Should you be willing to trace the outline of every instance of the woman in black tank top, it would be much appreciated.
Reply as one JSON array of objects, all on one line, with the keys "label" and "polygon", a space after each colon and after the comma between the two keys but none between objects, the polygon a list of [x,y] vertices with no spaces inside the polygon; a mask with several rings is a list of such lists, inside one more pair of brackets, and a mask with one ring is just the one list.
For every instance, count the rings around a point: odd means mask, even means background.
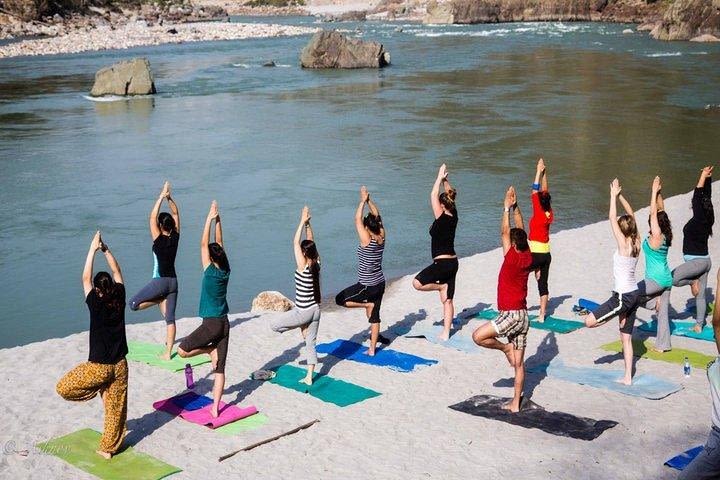
[{"label": "woman in black tank top", "polygon": [[[455,280],[458,269],[458,261],[454,246],[454,241],[458,218],[455,202],[457,192],[452,187],[448,180],[448,173],[445,163],[440,168],[430,195],[431,205],[435,219],[430,229],[433,263],[420,272],[413,281],[413,288],[422,291],[438,291],[443,305],[443,329],[438,338],[444,340],[449,339],[454,313],[454,307],[453,300],[455,288]],[[444,187],[444,192],[440,193],[440,186]]]}]

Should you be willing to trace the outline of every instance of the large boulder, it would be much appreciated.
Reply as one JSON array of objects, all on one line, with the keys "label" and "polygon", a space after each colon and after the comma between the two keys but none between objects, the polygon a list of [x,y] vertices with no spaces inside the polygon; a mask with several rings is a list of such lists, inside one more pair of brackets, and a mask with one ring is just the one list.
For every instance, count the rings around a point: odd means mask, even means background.
[{"label": "large boulder", "polygon": [[426,13],[423,19],[424,24],[438,25],[441,24],[454,24],[454,8],[452,2],[438,3],[432,0],[427,7]]},{"label": "large boulder", "polygon": [[100,70],[95,74],[95,82],[91,91],[91,96],[116,95],[125,96],[155,94],[156,92],[149,61],[144,58],[138,58],[127,61],[122,61]]},{"label": "large boulder", "polygon": [[382,68],[390,63],[389,53],[385,51],[382,44],[372,41],[365,41],[347,37],[336,31],[322,31],[314,34],[307,46],[302,51],[300,59],[303,68],[342,68],[346,69],[359,68]]},{"label": "large boulder", "polygon": [[257,295],[252,301],[251,312],[262,312],[269,311],[284,312],[293,308],[293,303],[286,297],[279,292],[275,291],[264,291]]},{"label": "large boulder", "polygon": [[661,23],[650,34],[655,38],[661,40],[689,40],[704,34],[720,36],[720,0],[677,0],[667,9]]}]

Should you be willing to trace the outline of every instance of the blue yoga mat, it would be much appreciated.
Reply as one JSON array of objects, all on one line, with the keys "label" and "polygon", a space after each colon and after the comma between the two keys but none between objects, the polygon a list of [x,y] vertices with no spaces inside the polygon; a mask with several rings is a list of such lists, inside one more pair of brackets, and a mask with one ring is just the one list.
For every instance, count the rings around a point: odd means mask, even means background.
[{"label": "blue yoga mat", "polygon": [[666,465],[670,467],[681,471],[685,469],[699,453],[703,450],[704,446],[700,445],[684,452],[672,458],[665,462],[665,466]]},{"label": "blue yoga mat", "polygon": [[574,367],[566,366],[562,360],[556,358],[549,364],[533,367],[527,371],[540,372],[545,371],[549,376],[570,382],[612,391],[623,394],[657,400],[664,398],[682,389],[682,386],[648,374],[635,375],[632,386],[627,386],[617,382],[623,376],[623,372],[619,370],[606,370],[590,367]]},{"label": "blue yoga mat", "polygon": [[374,356],[367,355],[367,348],[360,344],[353,342],[339,339],[332,342],[317,345],[317,352],[329,354],[339,358],[377,366],[386,367],[399,372],[412,372],[416,367],[437,364],[437,360],[429,359],[385,348],[377,349]]},{"label": "blue yoga mat", "polygon": [[583,308],[591,312],[601,305],[591,300],[580,298],[577,303],[579,307]]},{"label": "blue yoga mat", "polygon": [[432,343],[468,353],[480,353],[480,349],[470,337],[461,334],[457,331],[451,333],[451,337],[446,341],[441,341],[438,337],[442,330],[442,326],[438,325],[428,325],[420,324],[411,328],[399,326],[392,329],[395,334],[411,338],[423,338]]},{"label": "blue yoga mat", "polygon": [[[695,326],[695,321],[670,320],[670,330],[672,335],[680,336],[715,342],[714,331],[711,325],[707,325],[705,326],[700,333],[696,333],[691,329]],[[653,332],[657,332],[657,320],[652,320],[652,321],[641,325],[639,329],[644,331]]]}]

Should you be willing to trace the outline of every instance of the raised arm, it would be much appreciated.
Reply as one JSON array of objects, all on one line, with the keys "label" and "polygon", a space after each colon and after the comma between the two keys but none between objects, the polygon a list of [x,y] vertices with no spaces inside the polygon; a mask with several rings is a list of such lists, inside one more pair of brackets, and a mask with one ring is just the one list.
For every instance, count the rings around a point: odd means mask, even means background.
[{"label": "raised arm", "polygon": [[310,221],[310,212],[308,207],[304,206],[301,212],[300,220],[293,239],[293,246],[294,254],[298,271],[304,269],[306,262],[300,246],[302,239],[303,230],[306,230],[308,239],[312,241],[312,230],[309,223]]},{"label": "raised arm", "polygon": [[209,250],[210,236],[210,232],[213,220],[217,218],[218,214],[217,206],[217,202],[213,200],[210,207],[205,223],[201,239],[200,252],[201,250],[201,261],[204,270],[209,266],[211,262]]},{"label": "raised arm", "polygon": [[542,178],[541,183],[541,190],[546,193],[549,189],[548,184],[548,176],[546,167],[544,163],[544,160],[542,158],[539,160],[543,162]]},{"label": "raised arm", "polygon": [[153,241],[161,234],[157,219],[159,214],[161,205],[163,200],[169,195],[169,182],[166,181],[161,192],[154,205],[149,215],[149,226],[151,234]]},{"label": "raised arm", "polygon": [[94,262],[95,253],[100,247],[100,232],[97,231],[91,242],[86,258],[82,275],[82,280],[84,295],[86,297],[92,289],[93,264]]},{"label": "raised arm", "polygon": [[511,187],[513,191],[514,205],[513,203],[514,219],[515,228],[519,228],[524,230],[524,224],[523,219],[519,205],[517,203],[516,193],[513,186]]},{"label": "raised arm", "polygon": [[365,205],[369,200],[369,194],[365,186],[362,186],[360,190],[360,198],[358,206],[356,210],[355,217],[355,224],[359,239],[362,246],[366,246],[370,243],[371,237],[367,230],[364,228],[363,221],[363,214]]},{"label": "raised arm", "polygon": [[544,176],[544,168],[545,170],[544,160],[541,158],[537,161],[536,172],[532,188],[532,193],[539,192],[541,185],[541,180]]},{"label": "raised arm", "polygon": [[446,165],[442,164],[439,169],[438,174],[430,194],[430,200],[434,216],[436,219],[440,217],[443,212],[439,199],[440,188],[441,184],[447,181],[447,176],[448,174]]},{"label": "raised arm", "polygon": [[655,249],[659,248],[662,243],[662,232],[658,220],[657,214],[659,210],[658,203],[658,198],[660,194],[661,186],[660,176],[656,176],[653,181],[651,192],[650,211],[650,245]]},{"label": "raised arm", "polygon": [[[711,182],[711,177],[713,170],[714,166],[707,166],[702,169],[698,183],[696,187],[701,188],[709,189]],[[706,180],[710,179],[710,181]]]},{"label": "raised arm", "polygon": [[216,218],[215,219],[215,242],[219,244],[220,246],[224,248],[222,227],[221,218],[221,217],[218,211]]},{"label": "raised arm", "polygon": [[112,253],[109,248],[102,240],[100,237],[100,245],[99,247],[104,254],[107,262],[110,268],[112,273],[113,279],[116,283],[124,283],[122,273],[119,264]]},{"label": "raised arm", "polygon": [[618,221],[617,204],[618,196],[621,202],[628,213],[632,215],[632,211],[624,198],[621,194],[622,189],[618,179],[616,177],[610,185],[610,202],[608,218],[617,244],[618,249],[622,252],[625,248],[625,236],[621,230]]},{"label": "raised arm", "polygon": [[503,249],[503,254],[506,254],[511,246],[510,233],[510,217],[512,206],[516,203],[514,196],[515,195],[513,187],[509,187],[505,194],[504,203],[504,208],[502,216],[500,234],[501,232],[501,242]]},{"label": "raised arm", "polygon": [[180,219],[179,210],[177,204],[171,196],[169,188],[168,192],[166,197],[170,211],[175,223],[177,232],[180,233]]}]

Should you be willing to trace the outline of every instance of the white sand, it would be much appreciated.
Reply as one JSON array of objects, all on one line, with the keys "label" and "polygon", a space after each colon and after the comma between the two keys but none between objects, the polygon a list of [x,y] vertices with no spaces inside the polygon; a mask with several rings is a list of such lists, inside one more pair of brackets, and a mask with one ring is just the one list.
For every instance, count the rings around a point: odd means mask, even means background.
[{"label": "white sand", "polygon": [[[325,357],[323,370],[331,367],[330,375],[383,392],[382,396],[343,409],[269,383],[256,388],[245,380],[250,372],[264,366],[296,361],[301,336],[295,331],[280,336],[269,331],[269,316],[233,315],[225,400],[257,405],[271,420],[265,427],[231,438],[152,410],[151,402],[183,391],[185,376],[135,363],[130,363],[129,440],[136,449],[183,468],[183,472],[171,478],[207,478],[444,479],[496,478],[671,479],[677,475],[662,462],[681,451],[704,442],[710,425],[710,400],[704,370],[694,370],[690,379],[683,378],[681,365],[640,359],[637,373],[651,373],[682,384],[686,389],[657,402],[546,378],[535,388],[532,399],[545,408],[620,423],[591,442],[570,439],[463,414],[446,407],[476,394],[511,395],[511,387],[492,385],[513,375],[502,354],[491,350],[473,356],[415,339],[397,338],[390,348],[440,360],[439,364],[411,373],[396,373],[387,369]],[[2,422],[1,442],[17,449],[30,449],[28,457],[5,453],[0,460],[0,478],[91,478],[55,457],[43,455],[33,449],[33,444],[86,427],[102,430],[101,400],[75,404],[63,401],[54,391],[55,383],[66,371],[87,358],[87,332],[0,351]],[[605,301],[612,285],[611,254],[614,247],[607,221],[553,235],[553,262],[550,280],[551,296],[565,298],[555,313],[572,319],[571,307],[579,296]],[[461,260],[456,299],[457,310],[495,301],[501,253],[498,249]],[[390,285],[383,306],[384,327],[419,314],[425,323],[441,319],[441,307],[436,295],[412,291],[410,275]],[[556,336],[561,358],[570,365],[594,366],[594,360],[609,354],[597,347],[618,338],[616,320],[601,328]],[[361,310],[333,310],[323,314],[319,341],[363,336],[367,325]],[[681,263],[681,229],[690,214],[688,194],[666,201],[677,238],[671,249],[671,267]],[[315,418],[323,420],[311,429],[217,463],[218,456]],[[163,341],[162,322],[127,326],[129,339]],[[673,345],[715,355],[714,343],[673,336]],[[682,312],[690,295],[689,288],[673,289],[672,306]],[[531,329],[527,356],[532,356],[548,332]],[[211,388],[208,365],[196,368],[201,394]],[[197,318],[177,321],[180,338],[199,324]],[[710,239],[714,264],[719,265],[718,235]],[[537,305],[536,284],[531,281],[529,304]],[[647,208],[637,214],[644,233]],[[597,368],[622,369],[621,360]],[[468,335],[477,322],[471,321],[461,332]],[[716,267],[712,269],[710,286],[714,289]],[[643,310],[641,318],[651,317]]]}]

